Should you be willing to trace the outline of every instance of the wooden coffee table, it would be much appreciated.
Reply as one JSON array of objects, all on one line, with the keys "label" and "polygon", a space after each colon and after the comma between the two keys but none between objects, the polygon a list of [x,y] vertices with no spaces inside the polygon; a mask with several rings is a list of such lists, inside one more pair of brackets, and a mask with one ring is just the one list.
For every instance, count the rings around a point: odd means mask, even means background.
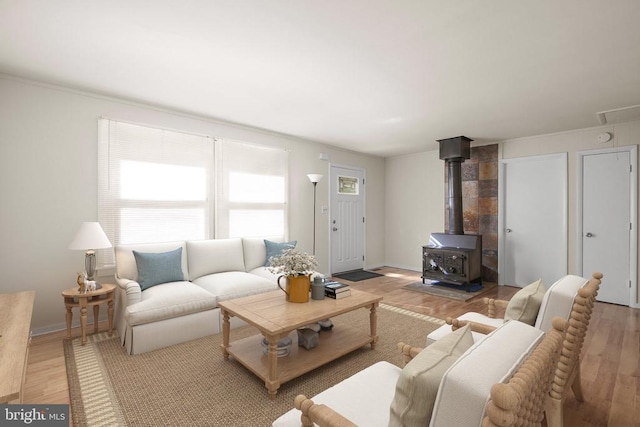
[{"label": "wooden coffee table", "polygon": [[[338,300],[327,298],[320,300],[311,300],[307,303],[294,303],[286,302],[284,293],[280,290],[236,299],[219,302],[223,317],[223,340],[222,349],[225,360],[232,356],[243,365],[264,381],[271,399],[275,399],[277,391],[281,384],[298,377],[344,355],[368,344],[374,349],[377,339],[377,307],[383,297],[352,289],[351,296]],[[370,327],[368,331],[345,325],[336,326],[330,331],[320,333],[319,345],[311,350],[307,350],[297,345],[297,337],[293,337],[290,355],[277,358],[277,342],[299,328],[328,318],[332,318],[360,308],[369,309]],[[234,316],[238,317],[259,330],[261,334],[230,343],[230,318]],[[264,336],[269,344],[268,356],[263,355],[261,342]]]}]

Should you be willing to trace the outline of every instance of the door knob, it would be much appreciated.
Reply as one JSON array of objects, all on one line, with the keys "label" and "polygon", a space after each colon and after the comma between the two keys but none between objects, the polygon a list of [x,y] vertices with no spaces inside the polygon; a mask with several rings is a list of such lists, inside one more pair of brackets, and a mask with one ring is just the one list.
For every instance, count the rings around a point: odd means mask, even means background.
[{"label": "door knob", "polygon": [[509,228],[508,227],[505,231],[508,233],[511,233],[513,231]]},{"label": "door knob", "polygon": [[337,227],[333,227],[332,229],[333,231],[337,231],[338,230]]},{"label": "door knob", "polygon": [[594,235],[590,232],[588,232],[584,235],[589,238],[594,237]]}]

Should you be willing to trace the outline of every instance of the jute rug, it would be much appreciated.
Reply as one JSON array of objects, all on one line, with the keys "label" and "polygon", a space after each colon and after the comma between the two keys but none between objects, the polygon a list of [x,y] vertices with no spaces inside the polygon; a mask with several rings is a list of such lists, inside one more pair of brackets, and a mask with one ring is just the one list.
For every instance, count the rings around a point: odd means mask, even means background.
[{"label": "jute rug", "polygon": [[497,286],[497,283],[485,282],[482,284],[482,288],[474,292],[467,292],[466,287],[462,286],[458,287],[450,287],[438,285],[424,284],[420,281],[403,286],[403,288],[432,295],[448,298],[460,301],[466,301],[483,294]]},{"label": "jute rug", "polygon": [[[424,346],[426,335],[445,322],[437,319],[382,304],[378,312],[378,329],[379,341],[374,351],[367,346],[300,377],[281,385],[274,402],[270,400],[263,382],[233,359],[223,360],[221,349],[222,338],[219,334],[139,355],[129,357],[120,345],[118,338],[109,337],[104,333],[91,335],[86,346],[81,346],[79,339],[65,340],[64,347],[70,394],[72,418],[76,426],[270,426],[272,421],[293,407],[294,397],[299,394],[314,395],[378,361],[385,360],[401,366],[402,358],[395,345],[401,340],[416,346]],[[368,329],[368,310],[358,310],[332,319],[336,329],[347,324]],[[230,331],[232,340],[256,334],[255,328],[247,326]]]}]

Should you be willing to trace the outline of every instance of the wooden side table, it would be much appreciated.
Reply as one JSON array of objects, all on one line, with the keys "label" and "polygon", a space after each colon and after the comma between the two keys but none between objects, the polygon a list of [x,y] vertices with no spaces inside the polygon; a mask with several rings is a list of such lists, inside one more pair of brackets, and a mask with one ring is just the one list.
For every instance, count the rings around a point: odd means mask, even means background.
[{"label": "wooden side table", "polygon": [[113,333],[113,325],[114,297],[116,286],[112,284],[102,284],[99,290],[84,293],[80,293],[78,286],[66,290],[62,292],[66,309],[67,338],[71,338],[72,307],[80,307],[80,319],[82,338],[82,345],[86,345],[87,311],[88,307],[93,307],[94,319],[94,332],[98,333],[99,305],[106,302],[108,305],[108,332],[110,337]]}]

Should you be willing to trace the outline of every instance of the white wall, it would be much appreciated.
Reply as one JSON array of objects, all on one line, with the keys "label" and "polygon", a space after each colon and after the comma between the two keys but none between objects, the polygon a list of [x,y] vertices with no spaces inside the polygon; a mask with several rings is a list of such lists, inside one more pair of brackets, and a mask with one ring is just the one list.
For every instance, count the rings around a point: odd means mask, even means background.
[{"label": "white wall", "polygon": [[421,153],[387,158],[385,167],[386,171],[385,191],[386,195],[385,217],[386,225],[385,241],[386,245],[385,258],[388,265],[418,271],[422,271],[422,246],[428,242],[431,233],[444,231],[444,202],[445,198],[444,177],[444,162],[438,158],[440,153],[436,150]]},{"label": "white wall", "polygon": [[[367,266],[384,265],[384,159],[343,150],[325,145],[129,102],[0,75],[0,235],[2,239],[0,293],[36,289],[36,299],[32,325],[35,333],[64,328],[64,305],[60,292],[75,285],[76,272],[84,268],[84,253],[67,250],[68,245],[82,222],[97,220],[97,120],[100,116],[260,144],[282,147],[290,150],[290,237],[298,240],[300,249],[312,252],[312,220],[313,188],[305,174],[312,173],[329,174],[329,162],[318,159],[320,151],[329,154],[331,162],[365,169],[367,180],[366,207],[367,217],[366,254]],[[321,271],[328,271],[328,214],[320,214],[320,206],[329,206],[327,178],[318,183],[317,254]],[[76,309],[74,319],[80,318]]]},{"label": "white wall", "polygon": [[[426,244],[430,233],[444,230],[444,162],[438,159],[438,150],[410,155],[386,158],[386,257],[387,265],[421,271],[421,245]],[[500,145],[500,157],[506,159],[566,152],[568,156],[569,201],[568,218],[569,237],[568,248],[569,273],[576,274],[576,224],[577,152],[594,149],[640,144],[640,122],[630,122],[546,135],[492,142]],[[613,134],[612,140],[604,144],[597,141],[597,135],[603,132],[609,132]]]},{"label": "white wall", "polygon": [[[504,141],[501,145],[503,159],[563,152],[568,153],[568,265],[570,274],[577,274],[576,268],[577,240],[576,232],[577,210],[577,152],[584,151],[640,144],[640,121],[626,123],[601,126],[567,132]],[[614,136],[608,143],[601,143],[597,141],[597,136],[603,132],[609,132]],[[605,273],[603,286],[606,286],[606,271]]]}]

